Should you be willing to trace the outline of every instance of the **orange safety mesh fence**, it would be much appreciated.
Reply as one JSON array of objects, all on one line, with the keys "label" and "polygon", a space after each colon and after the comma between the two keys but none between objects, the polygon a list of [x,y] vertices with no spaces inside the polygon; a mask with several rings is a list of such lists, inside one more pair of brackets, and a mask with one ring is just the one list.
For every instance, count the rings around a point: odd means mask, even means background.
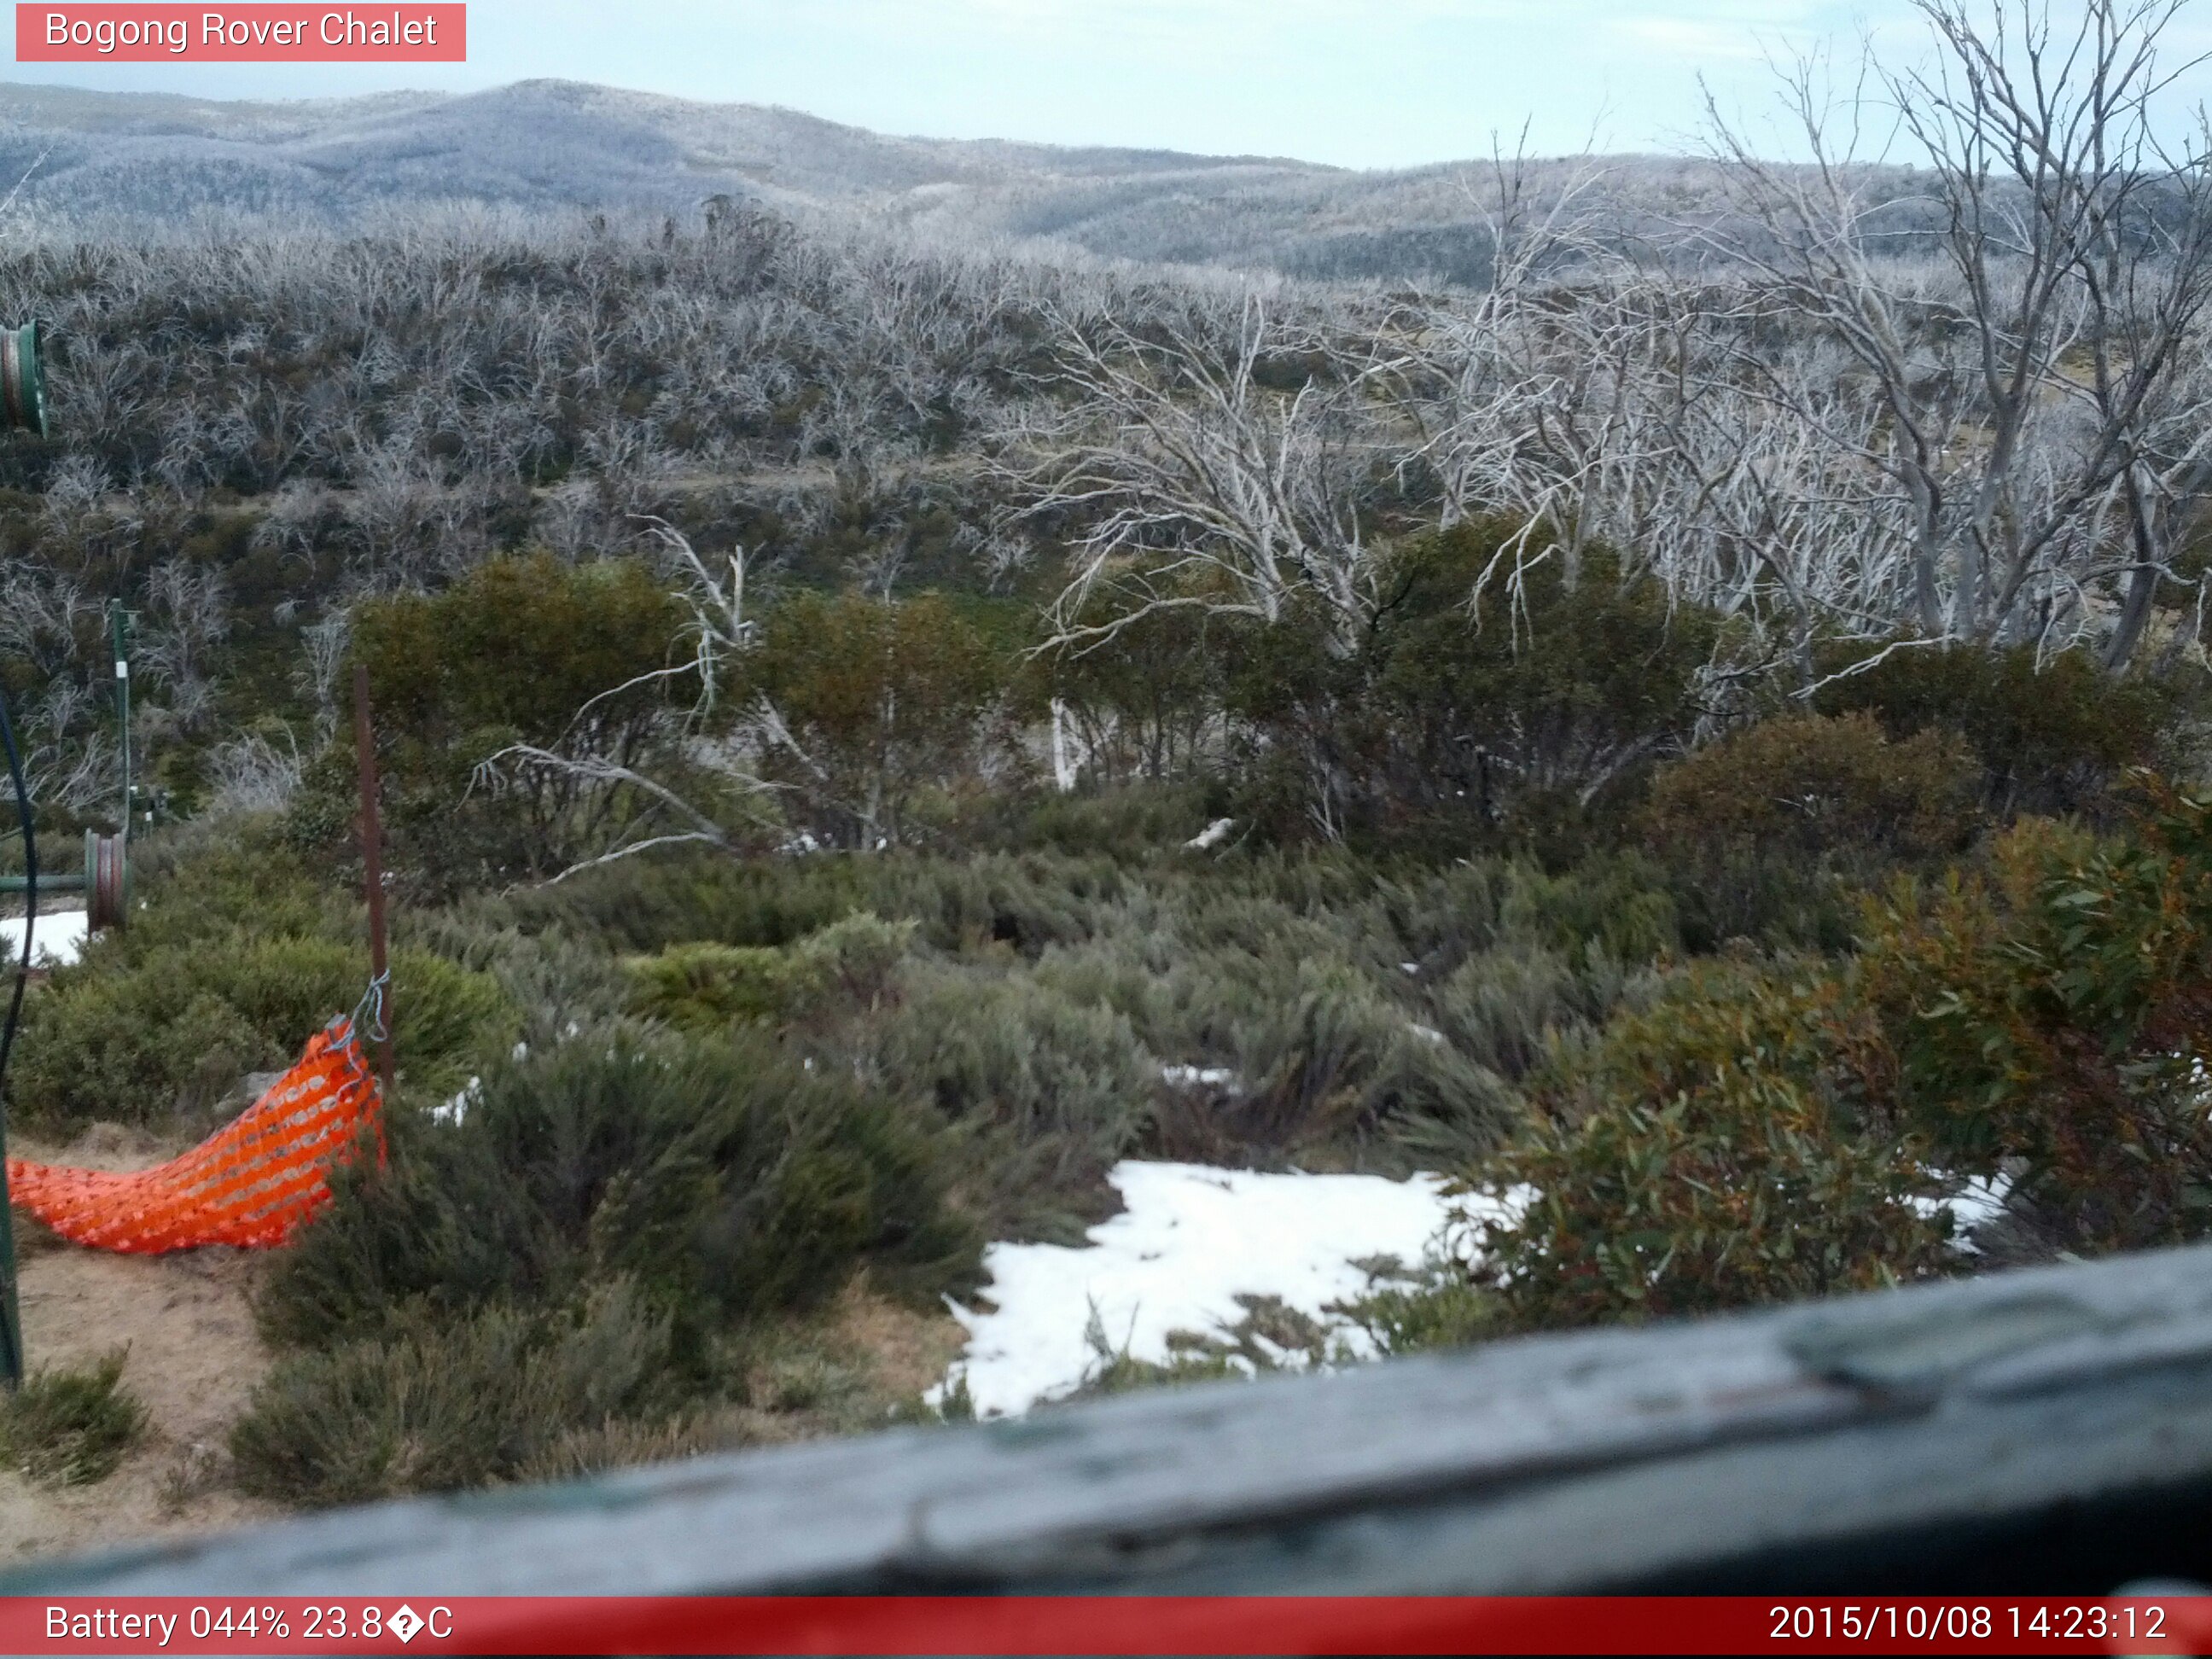
[{"label": "orange safety mesh fence", "polygon": [[330,1199],[325,1167],[349,1157],[363,1129],[374,1130],[382,1156],[381,1097],[350,1018],[342,1016],[310,1040],[298,1062],[238,1118],[199,1146],[168,1163],[140,1172],[114,1173],[8,1160],[7,1170],[12,1201],[67,1239],[83,1245],[127,1253],[152,1254],[208,1244],[264,1248],[283,1243]]}]

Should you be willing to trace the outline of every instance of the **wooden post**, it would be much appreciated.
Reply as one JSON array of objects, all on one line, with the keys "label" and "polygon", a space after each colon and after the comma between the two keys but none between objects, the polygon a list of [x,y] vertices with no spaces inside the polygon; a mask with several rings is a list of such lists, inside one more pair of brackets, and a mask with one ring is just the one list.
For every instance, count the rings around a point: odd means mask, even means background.
[{"label": "wooden post", "polygon": [[356,731],[361,799],[360,835],[364,866],[373,977],[381,988],[380,1012],[383,1032],[378,1045],[378,1067],[386,1102],[393,1098],[394,1066],[391,1034],[393,1019],[393,1001],[388,980],[387,934],[380,852],[380,824],[378,804],[378,776],[374,740],[368,671],[365,665],[356,663],[354,678]]}]

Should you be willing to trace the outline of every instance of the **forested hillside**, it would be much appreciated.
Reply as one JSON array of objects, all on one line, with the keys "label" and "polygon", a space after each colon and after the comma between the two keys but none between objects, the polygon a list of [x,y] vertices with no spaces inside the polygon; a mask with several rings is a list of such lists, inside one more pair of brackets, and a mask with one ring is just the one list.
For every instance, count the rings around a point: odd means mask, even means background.
[{"label": "forested hillside", "polygon": [[[0,656],[47,836],[113,822],[108,605],[133,614],[138,910],[34,992],[10,1083],[15,1121],[59,1144],[103,1121],[186,1139],[360,992],[350,668],[368,671],[388,830],[399,1077],[387,1170],[346,1175],[337,1202],[258,1283],[273,1368],[231,1434],[222,1480],[286,1503],[470,1486],[949,1409],[884,1395],[822,1345],[823,1311],[856,1285],[917,1308],[975,1285],[984,1240],[1081,1238],[1125,1158],[1453,1176],[1468,1220],[1342,1312],[1384,1354],[1547,1327],[1674,1315],[2201,1236],[2212,1176],[2201,1036],[2212,987],[2203,615],[2212,176],[2150,165],[2147,128],[2068,125],[2018,178],[1937,164],[1903,204],[1888,171],[1771,167],[1723,143],[1711,199],[1656,254],[1617,210],[1651,174],[1502,164],[1485,176],[1476,281],[1385,286],[1059,259],[726,198],[647,214],[448,212],[238,240],[27,233],[0,254],[0,313],[52,328],[55,435],[0,443]],[[1343,1358],[1322,1332],[1284,1322],[1196,1335],[1170,1376]],[[203,109],[174,120],[311,149],[325,137]],[[1928,116],[1993,133],[2025,117],[1996,99]],[[1090,179],[1150,179],[1181,158],[1091,157]],[[1093,1387],[1163,1380],[1106,1343]],[[1031,166],[1006,147],[963,147],[960,167]],[[2005,70],[1971,34],[1954,44],[1988,87]]]}]

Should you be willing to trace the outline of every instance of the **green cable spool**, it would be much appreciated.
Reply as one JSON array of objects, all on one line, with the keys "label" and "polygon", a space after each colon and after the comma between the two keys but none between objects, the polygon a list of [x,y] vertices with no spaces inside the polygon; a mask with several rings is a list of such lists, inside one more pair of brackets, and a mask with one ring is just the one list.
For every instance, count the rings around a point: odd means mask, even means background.
[{"label": "green cable spool", "polygon": [[16,329],[0,329],[0,409],[3,409],[8,428],[33,431],[42,438],[49,435],[48,416],[38,325],[33,321]]}]

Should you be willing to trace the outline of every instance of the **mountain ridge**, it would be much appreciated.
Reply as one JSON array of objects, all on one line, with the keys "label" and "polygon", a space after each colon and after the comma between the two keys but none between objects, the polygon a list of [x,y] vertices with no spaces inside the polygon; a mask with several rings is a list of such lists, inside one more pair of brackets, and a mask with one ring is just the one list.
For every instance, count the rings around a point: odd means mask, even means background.
[{"label": "mountain ridge", "polygon": [[[1260,155],[1206,155],[1160,149],[886,135],[775,105],[705,102],[570,80],[536,79],[464,93],[398,91],[330,100],[227,100],[22,83],[0,85],[0,189],[27,174],[16,206],[36,234],[150,234],[206,214],[340,231],[435,204],[472,203],[533,212],[586,210],[689,216],[714,195],[748,196],[780,210],[863,217],[967,246],[1012,243],[1144,263],[1230,266],[1322,278],[1482,280],[1490,253],[1488,227],[1474,198],[1486,161],[1370,172]],[[1620,224],[1713,199],[1713,163],[1690,159],[1622,157],[1607,210]]]}]

